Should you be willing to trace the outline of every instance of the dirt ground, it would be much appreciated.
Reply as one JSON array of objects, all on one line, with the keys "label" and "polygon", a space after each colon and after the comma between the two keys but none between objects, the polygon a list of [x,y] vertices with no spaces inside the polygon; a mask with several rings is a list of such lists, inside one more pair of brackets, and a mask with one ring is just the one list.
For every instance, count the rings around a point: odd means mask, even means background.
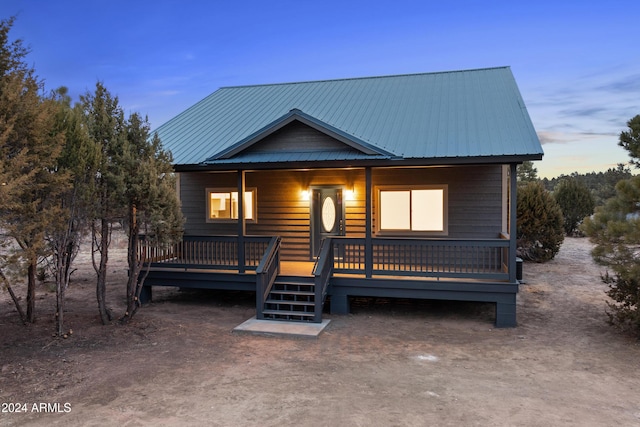
[{"label": "dirt ground", "polygon": [[[601,269],[592,263],[587,239],[568,238],[554,261],[542,265],[526,263],[518,303],[518,328],[494,329],[491,304],[368,299],[354,301],[352,315],[326,315],[332,322],[317,341],[233,334],[230,330],[255,314],[253,294],[221,292],[182,292],[172,289],[157,289],[153,303],[141,309],[131,325],[99,325],[92,268],[84,254],[68,291],[66,320],[73,333],[68,339],[52,338],[54,294],[45,283],[38,292],[38,323],[22,327],[6,292],[0,294],[0,426],[29,426],[274,426],[303,425],[314,426],[640,426],[640,343],[606,324],[604,284],[599,279]],[[124,241],[115,241],[117,250],[111,258],[110,305],[118,315],[124,311]]]}]

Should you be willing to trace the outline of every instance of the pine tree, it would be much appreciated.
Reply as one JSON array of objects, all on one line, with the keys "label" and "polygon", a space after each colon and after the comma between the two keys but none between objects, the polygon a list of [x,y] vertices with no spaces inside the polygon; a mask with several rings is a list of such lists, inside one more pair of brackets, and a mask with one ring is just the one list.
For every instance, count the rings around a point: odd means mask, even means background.
[{"label": "pine tree", "polygon": [[595,207],[594,199],[587,187],[575,178],[569,177],[560,181],[553,193],[554,198],[562,210],[564,221],[564,230],[567,236],[573,234],[582,222],[584,218],[592,214]]},{"label": "pine tree", "polygon": [[564,239],[563,221],[562,212],[555,200],[540,182],[529,182],[518,187],[517,202],[517,246],[518,256],[526,260],[538,262],[543,262],[553,259],[558,252]]},{"label": "pine tree", "polygon": [[148,260],[137,251],[141,232],[146,233],[146,238],[158,243],[173,242],[181,237],[182,219],[176,194],[170,153],[164,151],[157,135],[151,136],[148,120],[135,113],[125,120],[117,98],[112,96],[102,84],[98,83],[94,94],[86,94],[82,99],[90,139],[94,142],[97,152],[97,164],[93,187],[95,204],[93,208],[92,239],[95,249],[92,253],[101,255],[93,262],[97,275],[96,293],[102,322],[106,324],[113,318],[106,306],[106,279],[109,247],[113,224],[117,222],[125,225],[128,237],[128,258],[129,274],[126,292],[127,308],[121,320],[126,323],[133,317],[139,306],[139,296],[145,279],[141,275],[143,267]]},{"label": "pine tree", "polygon": [[[602,278],[603,282],[608,285],[607,295],[613,300],[608,303],[608,314],[610,323],[640,335],[640,176],[635,176],[621,181],[616,185],[616,196],[608,200],[604,206],[597,208],[593,216],[585,219],[582,229],[595,245],[592,255],[596,262],[611,269],[614,274],[605,273]],[[630,131],[620,133],[620,145],[629,151],[630,156],[634,159],[631,163],[640,166],[638,159],[640,144],[640,116],[636,116],[628,122]]]},{"label": "pine tree", "polygon": [[637,115],[627,122],[628,130],[626,131],[622,131],[619,137],[619,145],[628,151],[629,155],[631,158],[630,163],[640,168],[640,115]]},{"label": "pine tree", "polygon": [[125,172],[122,168],[126,141],[126,133],[124,115],[117,98],[112,96],[102,83],[98,82],[94,93],[88,93],[81,97],[82,105],[90,140],[94,143],[97,154],[97,166],[92,187],[94,192],[93,199],[91,227],[92,237],[92,256],[94,268],[97,274],[96,287],[96,294],[100,316],[103,324],[109,323],[112,319],[112,315],[106,305],[106,285],[110,243],[114,224],[123,221],[126,215],[124,199],[125,181]]},{"label": "pine tree", "polygon": [[128,260],[129,273],[127,287],[127,308],[122,320],[127,323],[135,314],[139,306],[140,294],[148,268],[143,275],[143,267],[148,261],[143,252],[138,251],[140,232],[144,231],[146,240],[156,244],[173,243],[181,238],[183,221],[176,192],[170,153],[163,150],[161,142],[156,133],[151,138],[149,122],[134,112],[127,121],[127,143],[124,157],[125,181],[125,196],[127,208]]},{"label": "pine tree", "polygon": [[517,167],[517,179],[519,183],[523,183],[530,182],[538,180],[537,174],[537,170],[534,166],[534,163],[531,161],[525,161]]},{"label": "pine tree", "polygon": [[611,269],[613,274],[606,273],[602,279],[609,287],[607,294],[614,302],[607,302],[609,309],[607,313],[612,324],[640,333],[640,255],[638,251],[640,244],[640,176],[636,176],[628,180],[622,181],[617,185],[617,196],[609,200],[604,206],[597,209],[594,217],[585,219],[582,229],[596,245],[592,252],[592,256],[596,262]]},{"label": "pine tree", "polygon": [[34,71],[24,63],[27,52],[20,40],[10,43],[8,35],[13,23],[13,19],[0,21],[0,158],[2,163],[0,180],[3,184],[0,196],[3,202],[0,208],[0,228],[17,243],[20,252],[10,259],[14,262],[24,260],[27,276],[27,307],[26,320],[32,323],[35,319],[35,302],[36,274],[39,258],[46,255],[45,233],[62,213],[55,199],[63,187],[68,184],[66,176],[55,172],[56,161],[62,150],[63,138],[54,131],[57,105],[53,99],[46,99],[41,96],[42,84],[37,78]]},{"label": "pine tree", "polygon": [[71,100],[67,95],[67,88],[61,87],[53,95],[59,107],[56,119],[56,132],[64,136],[64,146],[56,166],[56,173],[68,176],[70,185],[61,188],[57,198],[62,214],[56,219],[56,223],[45,233],[51,254],[50,267],[55,278],[56,294],[56,330],[58,335],[64,335],[64,309],[65,293],[69,283],[72,271],[72,264],[79,250],[81,239],[87,232],[92,190],[96,172],[97,154],[94,144],[90,141],[84,121],[83,113],[79,106],[71,107]]}]

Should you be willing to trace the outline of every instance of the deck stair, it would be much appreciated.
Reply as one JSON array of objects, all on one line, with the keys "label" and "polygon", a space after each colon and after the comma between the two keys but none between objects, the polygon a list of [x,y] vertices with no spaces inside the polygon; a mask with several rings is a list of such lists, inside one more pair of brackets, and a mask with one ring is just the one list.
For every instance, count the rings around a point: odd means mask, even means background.
[{"label": "deck stair", "polygon": [[315,302],[314,282],[312,277],[307,278],[303,277],[287,278],[289,277],[279,277],[274,283],[272,288],[265,302],[263,310],[264,319],[274,320],[293,321],[314,322]]}]

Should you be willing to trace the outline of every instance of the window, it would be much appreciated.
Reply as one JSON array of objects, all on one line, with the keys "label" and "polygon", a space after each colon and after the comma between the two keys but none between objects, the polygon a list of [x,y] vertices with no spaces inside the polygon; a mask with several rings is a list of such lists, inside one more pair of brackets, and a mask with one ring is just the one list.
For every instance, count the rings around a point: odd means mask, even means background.
[{"label": "window", "polygon": [[[207,221],[212,222],[238,219],[238,192],[231,189],[207,189]],[[244,214],[245,220],[254,221],[256,218],[255,189],[251,189],[244,192]]]},{"label": "window", "polygon": [[379,231],[386,232],[417,232],[443,234],[447,234],[447,186],[430,186],[428,187],[413,187],[409,188],[391,187],[380,187],[378,200],[379,208]]}]

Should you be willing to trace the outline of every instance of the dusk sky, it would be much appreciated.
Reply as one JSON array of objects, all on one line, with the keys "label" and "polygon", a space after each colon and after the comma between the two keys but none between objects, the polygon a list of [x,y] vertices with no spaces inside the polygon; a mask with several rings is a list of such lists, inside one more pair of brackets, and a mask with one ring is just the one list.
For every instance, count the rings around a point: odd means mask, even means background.
[{"label": "dusk sky", "polygon": [[628,161],[627,152],[617,145],[619,133],[627,128],[625,123],[640,112],[640,0],[580,1],[576,0],[496,1],[317,1],[238,1],[4,0],[0,4],[0,18],[17,17],[10,37],[23,39],[31,51],[27,59],[49,91],[67,85],[74,100],[87,91],[93,91],[98,79],[117,97],[126,113],[137,112],[148,116],[153,129],[221,87],[243,85],[403,74],[505,66],[511,67],[545,151],[544,160],[535,164],[540,177],[605,170]]}]

